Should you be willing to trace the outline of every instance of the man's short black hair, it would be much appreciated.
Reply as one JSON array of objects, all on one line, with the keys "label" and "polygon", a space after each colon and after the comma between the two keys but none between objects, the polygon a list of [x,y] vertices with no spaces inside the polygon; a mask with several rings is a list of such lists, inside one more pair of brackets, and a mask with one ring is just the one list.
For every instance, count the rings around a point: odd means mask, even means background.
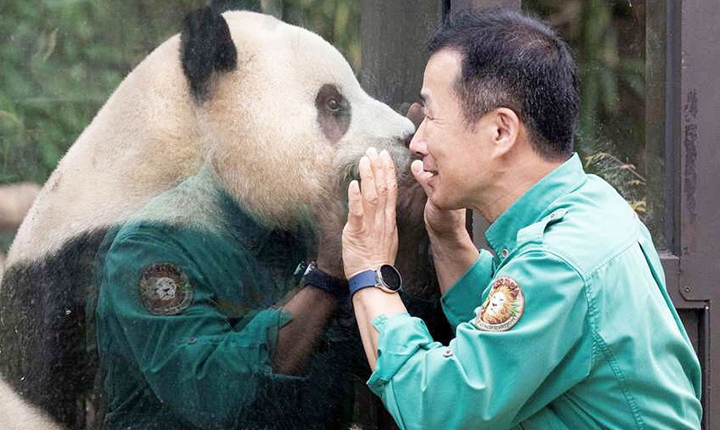
[{"label": "man's short black hair", "polygon": [[528,130],[532,147],[543,157],[549,159],[567,158],[573,151],[573,137],[579,106],[577,74],[574,59],[567,45],[545,24],[534,18],[512,10],[493,8],[489,9],[467,9],[452,15],[443,22],[430,39],[429,50],[431,55],[443,49],[458,51],[462,56],[461,74],[454,88],[462,105],[466,122],[470,127],[485,114],[498,107],[509,107],[517,114]]}]

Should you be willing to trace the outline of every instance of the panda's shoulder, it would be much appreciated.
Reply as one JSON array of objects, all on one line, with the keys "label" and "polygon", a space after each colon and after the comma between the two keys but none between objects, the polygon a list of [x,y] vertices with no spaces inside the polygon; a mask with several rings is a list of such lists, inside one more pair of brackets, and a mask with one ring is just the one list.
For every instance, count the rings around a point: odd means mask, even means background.
[{"label": "panda's shoulder", "polygon": [[204,226],[208,228],[218,224],[222,211],[220,203],[222,196],[220,192],[213,184],[204,181],[194,176],[183,181],[174,187],[153,198],[144,206],[129,218],[128,223],[138,225]]},{"label": "panda's shoulder", "polygon": [[215,236],[223,236],[222,209],[219,203],[218,192],[211,187],[198,182],[191,177],[172,188],[153,198],[115,229],[111,242],[114,249],[124,249],[123,244],[134,246],[139,245],[157,245],[163,248],[172,248],[173,243],[183,248],[185,242],[194,239]]}]

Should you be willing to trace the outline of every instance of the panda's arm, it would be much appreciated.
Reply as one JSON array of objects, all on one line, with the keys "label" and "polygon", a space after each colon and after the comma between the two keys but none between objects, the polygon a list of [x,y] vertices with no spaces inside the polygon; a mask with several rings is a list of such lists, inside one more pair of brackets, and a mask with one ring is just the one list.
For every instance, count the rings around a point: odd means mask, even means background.
[{"label": "panda's arm", "polygon": [[[107,367],[115,366],[113,356],[120,355],[135,366],[157,399],[196,426],[215,425],[219,422],[233,422],[246,406],[250,405],[263,386],[283,384],[297,378],[273,373],[272,357],[275,353],[279,331],[291,318],[283,309],[275,308],[242,310],[245,315],[237,324],[219,309],[211,283],[216,281],[208,279],[208,267],[198,267],[196,255],[166,237],[145,234],[125,236],[116,240],[105,259],[98,311],[100,349]],[[164,308],[161,302],[149,302],[147,287],[154,288],[163,276],[171,278],[176,284],[174,307]],[[158,264],[167,264],[166,268],[177,269],[175,273],[162,273],[162,269],[151,269]],[[181,301],[183,294],[192,296],[188,302]],[[143,380],[137,388],[142,389]]]}]

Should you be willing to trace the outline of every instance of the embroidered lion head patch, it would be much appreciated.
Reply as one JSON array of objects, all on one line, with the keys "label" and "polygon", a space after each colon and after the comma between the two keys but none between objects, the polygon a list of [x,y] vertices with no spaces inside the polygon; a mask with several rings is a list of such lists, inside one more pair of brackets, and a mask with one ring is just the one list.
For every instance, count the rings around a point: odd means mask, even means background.
[{"label": "embroidered lion head patch", "polygon": [[171,263],[160,263],[150,265],[144,269],[140,282],[140,299],[142,304],[148,312],[154,315],[175,315],[188,308],[192,300],[193,292],[186,274],[177,266]]},{"label": "embroidered lion head patch", "polygon": [[478,312],[475,322],[476,327],[481,330],[490,331],[506,331],[513,327],[519,320],[524,311],[525,299],[521,288],[515,280],[509,277],[501,277],[495,280],[485,301]]}]

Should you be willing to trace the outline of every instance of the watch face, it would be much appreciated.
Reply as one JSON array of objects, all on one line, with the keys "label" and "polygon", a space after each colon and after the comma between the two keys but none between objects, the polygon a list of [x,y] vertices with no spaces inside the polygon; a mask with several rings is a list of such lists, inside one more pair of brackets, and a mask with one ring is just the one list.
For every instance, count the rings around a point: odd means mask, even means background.
[{"label": "watch face", "polygon": [[385,264],[381,266],[379,270],[383,282],[388,289],[395,291],[399,290],[401,288],[402,282],[400,274],[394,266]]}]

